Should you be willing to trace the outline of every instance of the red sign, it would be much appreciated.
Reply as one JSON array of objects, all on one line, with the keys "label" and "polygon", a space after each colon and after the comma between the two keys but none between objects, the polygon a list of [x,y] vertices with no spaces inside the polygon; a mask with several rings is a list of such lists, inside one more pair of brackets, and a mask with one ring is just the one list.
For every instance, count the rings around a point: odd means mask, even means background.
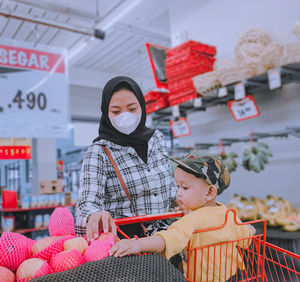
[{"label": "red sign", "polygon": [[228,106],[235,120],[236,121],[240,121],[256,117],[260,115],[260,112],[252,95],[249,95],[244,98],[240,100],[237,101],[233,100],[228,102]]},{"label": "red sign", "polygon": [[173,120],[169,121],[169,124],[172,131],[173,136],[176,137],[181,137],[191,135],[191,129],[186,118],[184,117],[182,117],[177,120]]},{"label": "red sign", "polygon": [[8,159],[6,160],[13,159],[31,159],[31,147],[29,146],[0,146],[0,159]]},{"label": "red sign", "polygon": [[62,55],[58,54],[41,51],[30,49],[21,48],[12,46],[0,45],[0,66],[15,68],[27,69],[45,71],[50,72],[65,73],[65,68],[64,59]]}]

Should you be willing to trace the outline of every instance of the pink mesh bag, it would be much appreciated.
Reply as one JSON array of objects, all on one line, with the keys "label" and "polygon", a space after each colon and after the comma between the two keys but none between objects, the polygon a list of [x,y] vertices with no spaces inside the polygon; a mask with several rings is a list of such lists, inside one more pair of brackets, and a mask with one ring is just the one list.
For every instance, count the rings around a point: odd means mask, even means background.
[{"label": "pink mesh bag", "polygon": [[87,249],[84,254],[86,261],[95,261],[100,260],[108,256],[110,248],[114,245],[114,241],[113,238],[109,238],[106,240],[94,240],[91,244]]},{"label": "pink mesh bag", "polygon": [[32,258],[39,258],[48,261],[52,258],[52,256],[64,251],[63,242],[69,239],[75,238],[72,236],[68,235],[70,236],[65,236],[52,243],[47,247],[41,251],[33,255],[32,254]]},{"label": "pink mesh bag", "polygon": [[75,236],[74,218],[72,214],[69,210],[68,208],[56,208],[53,212],[50,218],[48,227],[50,236],[59,236],[70,235]]},{"label": "pink mesh bag", "polygon": [[30,252],[32,245],[36,242],[20,234],[9,232],[4,232],[0,239],[0,266],[3,266],[13,271],[15,271],[21,263],[25,260],[30,257]]},{"label": "pink mesh bag", "polygon": [[56,256],[53,256],[50,262],[50,264],[54,272],[60,272],[68,270],[72,268],[74,268],[86,262],[85,258],[84,258],[78,250],[74,249],[72,250],[67,251],[54,255]]},{"label": "pink mesh bag", "polygon": [[45,261],[44,263],[35,274],[33,278],[28,278],[18,279],[17,277],[16,282],[26,282],[31,280],[40,276],[47,275],[53,273],[53,271],[49,263]]}]

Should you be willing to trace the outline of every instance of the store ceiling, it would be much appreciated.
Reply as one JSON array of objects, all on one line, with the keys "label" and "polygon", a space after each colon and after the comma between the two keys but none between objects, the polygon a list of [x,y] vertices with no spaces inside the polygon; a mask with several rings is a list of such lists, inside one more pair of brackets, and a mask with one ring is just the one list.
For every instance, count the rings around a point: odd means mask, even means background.
[{"label": "store ceiling", "polygon": [[45,25],[32,23],[27,21],[0,16],[0,38],[13,39],[26,42],[37,48],[41,45],[60,47],[68,49],[72,55],[69,64],[71,69],[100,73],[106,73],[128,75],[142,79],[153,79],[145,47],[145,41],[164,46],[170,46],[170,40],[168,6],[168,1],[162,0],[149,1],[145,0],[90,0],[86,1],[76,0],[0,0],[0,12],[36,20],[52,25],[59,25],[78,30],[92,32],[96,28],[105,28],[106,35],[104,40],[96,39],[92,37]]}]

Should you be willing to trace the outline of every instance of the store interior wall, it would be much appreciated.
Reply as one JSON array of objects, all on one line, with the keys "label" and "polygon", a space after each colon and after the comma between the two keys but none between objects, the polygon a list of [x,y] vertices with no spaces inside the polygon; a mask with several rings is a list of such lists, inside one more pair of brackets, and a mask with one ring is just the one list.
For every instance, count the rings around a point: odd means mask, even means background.
[{"label": "store interior wall", "polygon": [[[281,0],[277,1],[267,0],[243,1],[233,0],[225,1],[219,0],[203,1],[191,0],[187,6],[184,1],[174,0],[170,6],[170,18],[172,42],[173,46],[179,44],[181,39],[186,40],[191,39],[217,46],[218,58],[232,58],[234,54],[234,48],[239,34],[249,27],[263,27],[278,37],[282,43],[294,39],[288,33],[299,19],[300,2],[296,0],[287,1]],[[249,136],[252,129],[256,132],[270,132],[284,129],[288,126],[300,126],[300,120],[299,110],[300,104],[300,86],[295,84],[288,84],[281,89],[258,94],[254,97],[261,112],[261,117],[239,122],[235,122],[226,106],[218,106],[208,109],[204,112],[198,112],[188,116],[188,120],[191,126],[192,136],[180,138],[180,146],[191,146],[195,143],[208,142],[218,142],[220,138],[242,137]],[[238,143],[224,149],[236,152],[239,156],[237,171],[233,172],[230,188],[218,198],[225,203],[236,193],[263,198],[268,194],[281,196],[291,201],[294,206],[300,205],[298,177],[300,169],[300,139],[292,136],[286,139],[268,138],[260,140],[269,145],[274,155],[270,162],[261,173],[250,172],[241,167],[242,150],[249,144]],[[185,38],[180,37],[184,33]]]},{"label": "store interior wall", "polygon": [[216,46],[217,46],[217,58],[232,58],[234,55],[234,49],[239,35],[248,28],[262,27],[266,29],[281,42],[292,41],[297,38],[290,33],[295,23],[300,21],[299,10],[300,12],[300,1],[296,0],[291,0],[287,1],[283,0],[246,0],[242,1],[238,0],[190,0],[187,5],[186,1],[180,0],[169,0],[169,12],[172,46],[182,43],[180,40],[184,41],[188,39],[192,39]]},{"label": "store interior wall", "polygon": [[94,117],[99,118],[101,114],[100,115],[101,98],[102,90],[99,86],[99,88],[85,86],[75,85],[70,85],[70,111],[71,117],[75,115],[77,116],[90,117]]}]

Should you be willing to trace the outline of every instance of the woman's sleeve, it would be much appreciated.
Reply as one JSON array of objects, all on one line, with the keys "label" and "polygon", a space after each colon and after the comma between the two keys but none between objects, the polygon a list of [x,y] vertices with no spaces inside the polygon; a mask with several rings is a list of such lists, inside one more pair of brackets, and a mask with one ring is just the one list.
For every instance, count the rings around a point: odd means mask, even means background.
[{"label": "woman's sleeve", "polygon": [[95,145],[91,145],[88,149],[85,155],[82,166],[81,170],[80,179],[80,186],[78,194],[78,200],[76,204],[75,213],[75,217],[76,221],[75,228],[76,234],[83,237],[86,233],[86,227],[87,221],[90,215],[96,212],[103,211],[104,209],[103,202],[105,190],[106,180],[106,176],[103,169],[103,160],[101,146]]}]

